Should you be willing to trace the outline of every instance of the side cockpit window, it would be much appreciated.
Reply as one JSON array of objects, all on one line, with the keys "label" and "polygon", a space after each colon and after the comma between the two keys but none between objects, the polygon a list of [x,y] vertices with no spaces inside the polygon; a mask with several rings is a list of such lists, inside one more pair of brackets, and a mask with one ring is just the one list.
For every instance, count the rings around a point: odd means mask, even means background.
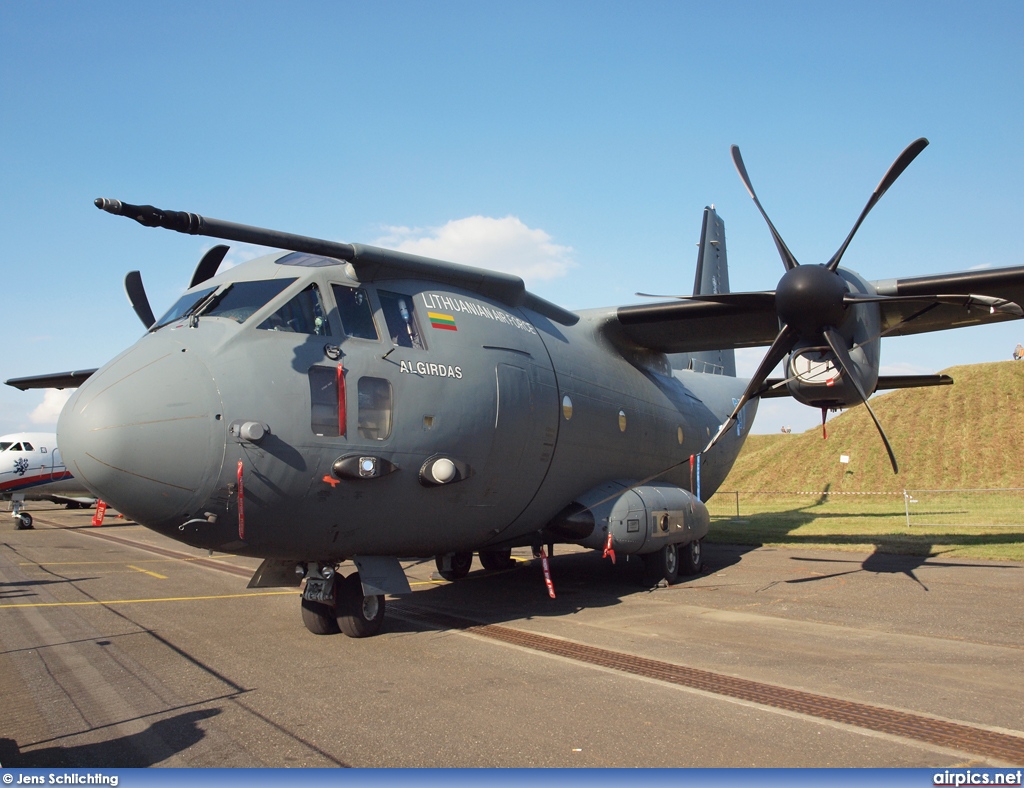
[{"label": "side cockpit window", "polygon": [[412,296],[404,295],[381,290],[378,294],[390,337],[392,342],[397,346],[424,350],[425,346],[419,329]]},{"label": "side cockpit window", "polygon": [[338,307],[344,333],[350,337],[373,340],[379,340],[377,329],[373,319],[372,309],[366,291],[362,288],[351,287],[333,284],[332,288]]},{"label": "side cockpit window", "polygon": [[330,336],[330,331],[320,291],[317,285],[311,284],[256,327],[260,329],[311,335]]}]

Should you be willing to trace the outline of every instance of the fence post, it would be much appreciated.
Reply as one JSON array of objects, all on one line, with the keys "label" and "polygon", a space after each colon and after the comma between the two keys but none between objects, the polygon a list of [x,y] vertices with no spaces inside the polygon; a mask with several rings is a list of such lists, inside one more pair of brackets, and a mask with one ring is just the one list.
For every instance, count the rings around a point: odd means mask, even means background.
[{"label": "fence post", "polygon": [[904,493],[905,507],[907,526],[909,528],[911,527],[909,507],[909,497],[906,489],[902,492]]}]

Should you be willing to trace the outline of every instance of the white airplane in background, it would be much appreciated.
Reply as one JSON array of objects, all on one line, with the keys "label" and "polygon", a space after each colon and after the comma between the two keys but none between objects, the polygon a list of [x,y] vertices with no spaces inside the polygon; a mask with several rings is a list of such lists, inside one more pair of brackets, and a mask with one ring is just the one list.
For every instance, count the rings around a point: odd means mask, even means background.
[{"label": "white airplane in background", "polygon": [[0,499],[13,501],[13,513],[19,528],[32,528],[32,518],[29,513],[20,511],[24,500],[45,500],[57,503],[63,503],[72,508],[92,506],[97,500],[66,468],[57,445],[55,433],[18,433],[0,436]]}]

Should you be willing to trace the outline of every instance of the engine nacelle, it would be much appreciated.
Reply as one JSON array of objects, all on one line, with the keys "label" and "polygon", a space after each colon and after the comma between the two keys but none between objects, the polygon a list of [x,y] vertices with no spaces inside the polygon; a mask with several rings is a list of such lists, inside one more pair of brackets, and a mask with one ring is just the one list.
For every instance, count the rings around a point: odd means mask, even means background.
[{"label": "engine nacelle", "polygon": [[[804,345],[797,347],[789,357],[786,366],[788,371],[786,387],[792,397],[803,404],[815,407],[844,408],[860,404],[861,400],[854,384],[845,375],[841,374],[833,353],[829,347]],[[875,391],[878,375],[878,362],[877,353],[867,353],[863,347],[854,347],[849,353],[865,391],[869,395]]]},{"label": "engine nacelle", "polygon": [[674,485],[656,482],[631,488],[629,482],[617,481],[604,484],[579,497],[547,525],[545,535],[597,550],[607,545],[608,533],[612,533],[612,546],[616,552],[628,554],[646,554],[658,551],[667,544],[684,544],[703,538],[708,532],[710,520],[706,506],[693,493]]}]

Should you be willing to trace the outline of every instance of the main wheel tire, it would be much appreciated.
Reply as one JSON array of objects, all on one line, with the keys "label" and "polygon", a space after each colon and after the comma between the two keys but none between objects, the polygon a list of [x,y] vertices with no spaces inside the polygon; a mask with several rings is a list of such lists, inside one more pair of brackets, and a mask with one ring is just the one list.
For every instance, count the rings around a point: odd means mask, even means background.
[{"label": "main wheel tire", "polygon": [[488,571],[499,571],[511,568],[515,563],[511,557],[511,548],[506,549],[490,550],[483,550],[478,553],[481,565]]},{"label": "main wheel tire", "polygon": [[435,563],[439,574],[446,580],[452,581],[464,578],[468,575],[472,567],[473,553],[456,553],[451,556],[450,566],[450,570],[444,570],[444,556],[436,556]]},{"label": "main wheel tire", "polygon": [[658,573],[669,585],[676,583],[678,579],[680,566],[680,559],[678,546],[674,544],[668,544],[656,553],[656,565]]},{"label": "main wheel tire", "polygon": [[301,603],[302,620],[308,631],[315,635],[327,635],[336,634],[340,631],[335,609],[327,604],[313,601],[302,598]]},{"label": "main wheel tire", "polygon": [[699,573],[703,567],[702,540],[694,540],[680,548],[680,561],[682,573],[688,575],[694,575]]},{"label": "main wheel tire", "polygon": [[29,529],[33,529],[33,520],[32,515],[26,512],[23,512],[18,515],[18,524],[17,528],[20,530]]},{"label": "main wheel tire", "polygon": [[364,595],[359,573],[355,572],[340,582],[336,582],[335,590],[337,601],[337,623],[342,633],[349,637],[358,638],[373,636],[380,631],[385,613],[385,599],[383,595]]}]

